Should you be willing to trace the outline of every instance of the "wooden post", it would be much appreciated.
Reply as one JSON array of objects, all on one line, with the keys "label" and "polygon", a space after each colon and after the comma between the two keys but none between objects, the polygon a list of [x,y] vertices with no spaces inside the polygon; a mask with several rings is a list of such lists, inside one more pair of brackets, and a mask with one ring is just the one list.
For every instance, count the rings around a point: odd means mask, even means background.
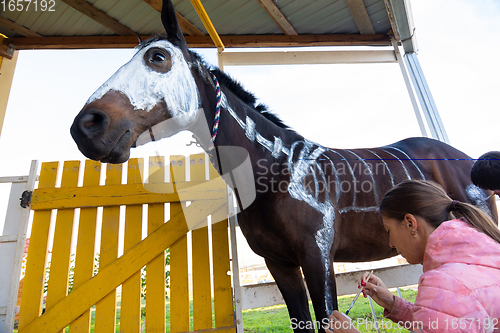
[{"label": "wooden post", "polygon": [[[78,233],[73,284],[73,290],[77,289],[94,275],[95,251],[95,243],[98,211],[97,207],[89,207],[85,208],[81,208],[78,229]],[[91,186],[99,185],[101,170],[101,163],[96,161],[86,160],[84,169],[83,186]],[[90,331],[91,319],[91,311],[88,309],[74,321],[71,323],[69,333],[85,333]]]},{"label": "wooden post", "polygon": [[[165,315],[166,311],[165,282],[165,253],[164,251],[146,265],[146,332],[155,332],[162,333],[166,331]],[[162,202],[158,204],[152,204],[148,205],[148,236],[165,223],[165,206]],[[149,157],[149,183],[163,183],[165,180],[165,158],[162,156]]]},{"label": "wooden post", "polygon": [[[209,235],[207,221],[206,219],[202,227],[192,230],[192,266],[193,288],[193,329],[197,330],[212,329],[212,315],[210,269],[209,244]],[[190,155],[190,174],[191,180],[199,181],[206,180],[204,154]]]},{"label": "wooden post", "polygon": [[[175,306],[170,308],[170,332],[174,333],[181,332],[185,332],[190,330],[189,286],[188,265],[188,248],[187,235],[185,235],[170,246],[170,296],[171,294],[170,304],[175,304]],[[170,157],[170,182],[175,183],[185,181],[186,177],[185,156],[174,155]],[[182,203],[170,203],[170,216],[171,218],[183,211]]]},{"label": "wooden post", "polygon": [[[101,240],[99,262],[99,272],[116,260],[118,256],[120,206],[103,207],[101,234]],[[96,304],[95,317],[95,332],[104,333],[112,333],[116,332],[116,289],[114,289]],[[106,178],[105,185],[121,184],[122,174],[122,165],[114,164],[106,164]]]},{"label": "wooden post", "polygon": [[[140,333],[141,317],[141,270],[138,270],[133,276],[123,283],[122,289],[120,327],[121,332]],[[142,223],[143,207],[140,205],[130,205],[126,206],[125,219],[124,244],[124,252],[126,252],[142,240]],[[143,168],[144,160],[135,158],[129,160],[128,164],[127,183],[132,184],[142,183]]]},{"label": "wooden post", "polygon": [[0,260],[1,264],[0,275],[0,309],[0,332],[12,332],[14,324],[15,317],[18,312],[16,308],[21,305],[19,299],[19,288],[22,288],[19,282],[25,249],[27,232],[30,212],[28,208],[22,208],[19,203],[19,199],[24,191],[34,191],[35,183],[38,167],[38,161],[32,161],[29,176],[9,177],[0,177],[0,183],[12,183],[7,209],[4,227],[0,237]]},{"label": "wooden post", "polygon": [[[11,60],[1,57],[0,58],[0,137],[1,133],[5,116],[13,78],[16,64],[18,56],[18,51],[15,51],[13,56]],[[3,38],[0,36],[0,43]]]}]

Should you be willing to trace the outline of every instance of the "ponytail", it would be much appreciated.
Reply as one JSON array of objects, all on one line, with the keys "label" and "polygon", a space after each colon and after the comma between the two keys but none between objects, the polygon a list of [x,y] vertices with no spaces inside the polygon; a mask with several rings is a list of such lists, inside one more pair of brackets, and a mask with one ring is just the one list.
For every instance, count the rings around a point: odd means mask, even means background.
[{"label": "ponytail", "polygon": [[500,231],[489,216],[484,212],[478,208],[472,205],[451,199],[439,184],[430,181],[408,180],[402,182],[391,189],[383,198],[379,208],[381,214],[385,217],[399,220],[403,220],[406,214],[412,214],[424,218],[432,227],[436,228],[443,222],[454,219],[460,219],[487,235],[500,244]]},{"label": "ponytail", "polygon": [[489,236],[498,243],[500,243],[500,231],[489,216],[485,212],[470,204],[457,201],[453,207],[450,207],[450,211],[454,218],[457,218],[463,220],[473,227]]}]

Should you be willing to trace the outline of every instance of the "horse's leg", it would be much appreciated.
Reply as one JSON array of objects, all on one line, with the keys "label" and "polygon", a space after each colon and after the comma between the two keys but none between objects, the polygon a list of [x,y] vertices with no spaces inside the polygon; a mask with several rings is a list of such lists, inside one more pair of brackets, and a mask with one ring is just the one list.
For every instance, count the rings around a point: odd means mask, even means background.
[{"label": "horse's leg", "polygon": [[273,277],[274,278],[287,306],[290,318],[290,327],[293,328],[295,333],[302,332],[314,333],[314,326],[312,322],[309,310],[307,295],[299,265],[297,266],[289,265],[266,259],[266,264]]},{"label": "horse's leg", "polygon": [[[303,271],[310,297],[312,301],[315,313],[316,319],[320,326],[317,332],[323,332],[322,327],[328,323],[330,313],[338,308],[336,293],[336,287],[335,276],[332,263],[331,261],[325,262],[325,259],[321,257],[320,251],[315,255],[311,255],[311,253],[303,260],[302,271]],[[327,265],[329,269],[326,268]]]}]

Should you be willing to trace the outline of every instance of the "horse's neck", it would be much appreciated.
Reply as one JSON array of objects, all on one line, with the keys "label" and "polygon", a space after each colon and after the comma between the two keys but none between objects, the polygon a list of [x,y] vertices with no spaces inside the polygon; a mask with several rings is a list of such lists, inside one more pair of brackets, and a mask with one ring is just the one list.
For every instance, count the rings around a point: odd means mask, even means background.
[{"label": "horse's neck", "polygon": [[276,125],[250,106],[243,103],[229,91],[222,92],[222,110],[219,123],[219,128],[215,144],[217,146],[236,146],[245,149],[249,154],[254,168],[257,163],[275,163],[281,161],[287,160],[293,142],[304,139],[299,135]]}]

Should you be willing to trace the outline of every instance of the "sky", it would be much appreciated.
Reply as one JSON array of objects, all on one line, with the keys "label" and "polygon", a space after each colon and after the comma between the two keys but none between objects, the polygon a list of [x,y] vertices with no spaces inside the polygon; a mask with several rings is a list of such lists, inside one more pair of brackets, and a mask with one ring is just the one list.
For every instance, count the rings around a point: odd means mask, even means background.
[{"label": "sky", "polygon": [[[225,70],[239,81],[291,127],[308,139],[332,148],[366,148],[389,144],[408,137],[421,135],[398,63],[390,64],[261,66],[226,67]],[[490,150],[500,150],[499,126],[500,118],[498,98],[500,70],[498,59],[500,52],[500,0],[413,0],[412,5],[419,60],[452,145],[475,158]],[[31,160],[47,161],[77,159],[84,159],[69,134],[69,129],[75,117],[91,94],[134,54],[134,49],[118,50],[61,50],[20,51],[3,129],[0,138],[0,176],[28,175]],[[161,147],[161,155],[189,154],[185,147],[190,135],[183,135],[181,139],[172,139]],[[197,49],[210,63],[217,64],[215,49]],[[6,185],[0,185],[0,200],[5,203]],[[133,154],[153,153],[158,147],[148,148]]]}]

